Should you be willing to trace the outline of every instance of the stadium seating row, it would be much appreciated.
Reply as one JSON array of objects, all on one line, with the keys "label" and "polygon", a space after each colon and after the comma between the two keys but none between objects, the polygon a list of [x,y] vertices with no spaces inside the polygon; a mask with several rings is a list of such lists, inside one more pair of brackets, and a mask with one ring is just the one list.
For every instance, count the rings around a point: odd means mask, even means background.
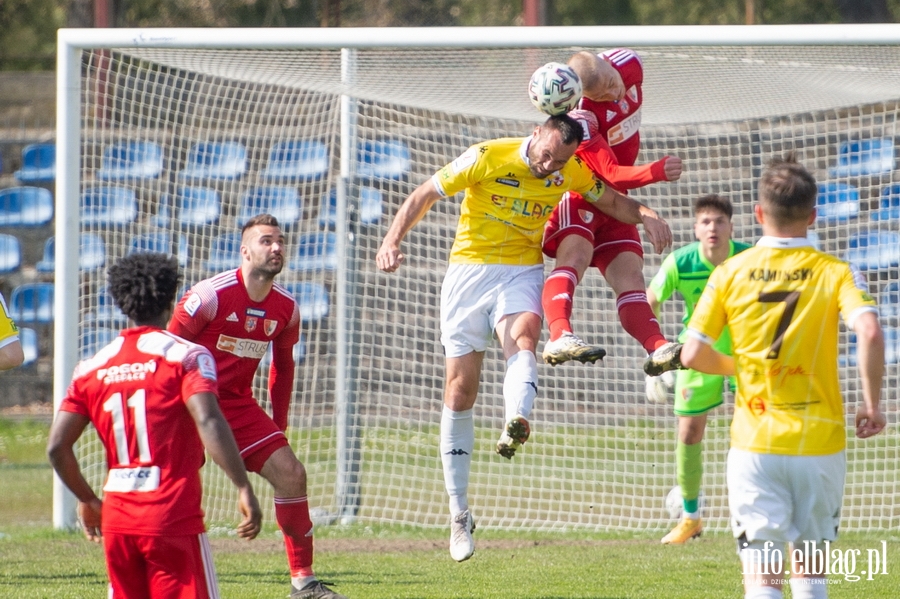
[{"label": "stadium seating row", "polygon": [[[170,219],[180,227],[203,226],[217,223],[222,211],[222,202],[218,191],[205,187],[180,186],[174,194],[165,194],[161,208],[153,221],[156,226],[168,227]],[[87,226],[120,226],[134,221],[138,215],[138,200],[135,190],[114,185],[91,186],[81,194],[81,221]],[[54,212],[53,195],[48,189],[31,186],[21,186],[0,190],[0,226],[17,227],[37,227],[51,224]],[[264,212],[272,213],[287,228],[302,218],[302,200],[296,188],[285,186],[263,186],[248,190],[240,204],[238,220],[241,224],[254,215]],[[360,192],[360,204],[359,221],[364,225],[372,225],[380,220],[382,212],[382,191],[372,187],[361,187]],[[336,225],[336,190],[332,189],[323,196],[319,217],[320,226],[327,228]]]},{"label": "stadium seating row", "polygon": [[[8,304],[10,315],[16,322],[27,323],[48,324],[53,322],[54,282],[38,282],[21,284],[13,289]],[[304,324],[317,324],[330,313],[330,301],[327,289],[323,284],[310,282],[293,282],[285,284],[286,289],[295,297],[300,307],[301,319]],[[102,287],[97,294],[97,304],[84,317],[84,321],[98,327],[107,326],[112,327],[125,325],[127,319],[114,304],[106,288]],[[180,295],[186,292],[187,288],[183,288]]]},{"label": "stadium seating row", "polygon": [[[330,163],[328,148],[323,141],[312,139],[298,139],[276,143],[270,150],[267,163],[261,176],[270,181],[314,180],[326,176]],[[177,176],[189,180],[216,179],[234,179],[244,175],[247,167],[247,151],[243,143],[235,141],[197,142],[189,149],[186,166]],[[894,143],[892,137],[842,141],[839,146],[837,164],[828,171],[832,177],[851,177],[889,174],[895,168]],[[105,180],[158,177],[163,167],[162,147],[153,142],[124,141],[113,144],[104,151],[99,178]],[[359,177],[397,179],[409,171],[409,149],[400,139],[362,141],[358,148]],[[55,143],[40,143],[27,145],[22,152],[22,168],[15,172],[15,179],[26,184],[53,182],[55,178]]]},{"label": "stadium seating row", "polygon": [[[288,270],[302,272],[332,271],[337,267],[336,236],[333,232],[315,232],[301,235],[298,239],[294,256],[288,260]],[[187,238],[183,233],[173,237],[168,231],[154,231],[133,236],[129,243],[128,253],[143,251],[160,252],[176,256],[181,266],[186,267],[189,259]],[[240,262],[240,232],[232,231],[211,238],[208,258],[202,267],[210,273],[237,267]],[[102,237],[94,233],[82,232],[80,238],[79,270],[87,272],[103,267],[106,259],[106,248]],[[18,271],[22,264],[21,243],[14,235],[0,234],[0,275]],[[44,244],[43,255],[36,265],[38,273],[52,274],[55,269],[55,236],[51,236]]]},{"label": "stadium seating row", "polygon": [[[288,182],[317,180],[326,176],[331,162],[328,147],[323,141],[314,139],[297,139],[275,143],[270,150],[267,162],[261,174],[262,179],[271,182]],[[104,149],[96,178],[105,181],[114,181],[157,178],[164,170],[163,148],[155,142],[127,140],[113,143]],[[185,167],[177,173],[178,178],[187,181],[222,179],[227,180],[238,179],[246,173],[248,161],[246,145],[237,141],[197,142],[189,148]],[[405,143],[399,139],[362,140],[357,148],[358,176],[363,179],[401,179],[410,169],[410,152]],[[16,180],[24,184],[50,183],[55,180],[56,147],[52,142],[27,145],[22,152],[22,168],[14,173]]]},{"label": "stadium seating row", "polygon": [[[817,208],[819,221],[831,223],[843,222],[857,218],[860,214],[860,197],[859,190],[853,185],[843,182],[827,182],[818,185]],[[868,212],[869,220],[886,222],[891,220],[896,221],[900,220],[900,184],[894,183],[882,188],[878,209]]]}]

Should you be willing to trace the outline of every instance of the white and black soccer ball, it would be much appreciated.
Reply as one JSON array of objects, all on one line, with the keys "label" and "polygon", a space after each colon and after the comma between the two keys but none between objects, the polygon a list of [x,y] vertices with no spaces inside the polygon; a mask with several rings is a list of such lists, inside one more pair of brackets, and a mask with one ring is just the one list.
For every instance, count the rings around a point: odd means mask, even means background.
[{"label": "white and black soccer ball", "polygon": [[534,106],[544,113],[552,116],[566,113],[575,108],[582,97],[582,85],[578,76],[572,68],[565,64],[556,62],[550,62],[537,69],[531,77],[528,88],[529,97]]},{"label": "white and black soccer ball", "polygon": [[683,500],[680,486],[676,485],[669,492],[666,497],[665,504],[666,509],[671,519],[680,519],[683,512]]}]

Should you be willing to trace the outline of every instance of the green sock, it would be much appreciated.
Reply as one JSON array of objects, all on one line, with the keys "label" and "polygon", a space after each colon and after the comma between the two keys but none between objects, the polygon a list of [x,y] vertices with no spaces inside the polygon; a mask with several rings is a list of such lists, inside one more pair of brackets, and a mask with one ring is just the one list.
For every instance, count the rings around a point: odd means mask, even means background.
[{"label": "green sock", "polygon": [[703,470],[702,455],[702,442],[690,445],[686,445],[678,441],[676,447],[677,479],[682,491],[683,503],[683,508],[686,513],[697,513],[699,506],[699,494]]}]

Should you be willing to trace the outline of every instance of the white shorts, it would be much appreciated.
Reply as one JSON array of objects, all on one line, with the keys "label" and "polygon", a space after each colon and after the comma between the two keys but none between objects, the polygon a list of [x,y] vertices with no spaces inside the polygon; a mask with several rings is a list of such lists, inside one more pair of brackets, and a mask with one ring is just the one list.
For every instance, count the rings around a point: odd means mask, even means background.
[{"label": "white shorts", "polygon": [[794,456],[756,453],[732,448],[728,453],[726,474],[732,530],[735,538],[746,536],[747,541],[771,541],[777,543],[797,543],[805,540],[819,542],[836,540],[839,522],[846,468],[845,451],[819,456]]},{"label": "white shorts", "polygon": [[474,352],[484,352],[492,339],[495,328],[504,316],[524,312],[531,312],[541,316],[541,295],[543,284],[543,265],[527,266],[488,264],[450,264],[443,281],[441,293],[441,340],[447,357],[458,357]]}]

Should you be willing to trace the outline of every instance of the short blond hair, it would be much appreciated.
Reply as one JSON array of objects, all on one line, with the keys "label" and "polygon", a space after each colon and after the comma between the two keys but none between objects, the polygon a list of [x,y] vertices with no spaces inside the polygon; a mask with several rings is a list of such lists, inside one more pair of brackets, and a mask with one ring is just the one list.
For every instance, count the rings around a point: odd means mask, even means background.
[{"label": "short blond hair", "polygon": [[582,87],[586,96],[590,95],[602,81],[602,77],[605,61],[595,54],[587,51],[580,51],[570,57],[568,64],[575,72],[581,81]]}]

